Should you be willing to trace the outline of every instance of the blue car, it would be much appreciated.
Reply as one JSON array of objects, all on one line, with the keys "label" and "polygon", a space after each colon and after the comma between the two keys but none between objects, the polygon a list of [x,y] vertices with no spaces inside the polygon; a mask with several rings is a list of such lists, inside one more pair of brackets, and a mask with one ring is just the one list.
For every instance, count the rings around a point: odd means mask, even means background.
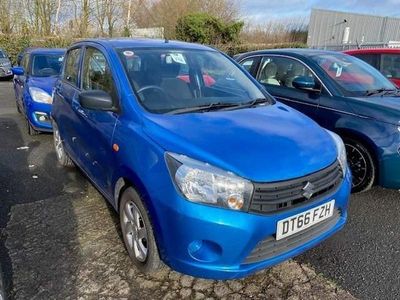
[{"label": "blue car", "polygon": [[353,184],[352,188],[353,192],[361,192],[369,189],[376,183],[387,188],[400,189],[400,91],[384,76],[378,71],[366,63],[354,57],[342,53],[307,49],[284,49],[259,51],[243,54],[236,57],[237,61],[248,71],[274,96],[280,101],[306,114],[322,126],[340,135],[346,146],[350,168],[352,172]]},{"label": "blue car", "polygon": [[52,132],[52,127],[50,117],[52,98],[52,91],[57,78],[61,71],[65,49],[47,49],[35,48],[24,52],[22,58],[20,66],[11,69],[14,75],[14,88],[16,100],[17,111],[23,113],[26,119],[27,128],[30,135],[35,135],[41,132]]},{"label": "blue car", "polygon": [[80,41],[67,50],[63,72],[55,88],[52,114],[55,148],[59,162],[65,167],[76,163],[119,214],[123,238],[128,253],[136,267],[143,272],[153,272],[163,266],[162,261],[175,270],[198,277],[221,279],[237,278],[276,264],[312,248],[342,228],[346,222],[348,201],[351,188],[351,176],[347,165],[344,144],[336,134],[323,129],[312,120],[293,109],[276,101],[231,59],[216,50],[200,45],[165,40],[125,40],[109,39]]}]

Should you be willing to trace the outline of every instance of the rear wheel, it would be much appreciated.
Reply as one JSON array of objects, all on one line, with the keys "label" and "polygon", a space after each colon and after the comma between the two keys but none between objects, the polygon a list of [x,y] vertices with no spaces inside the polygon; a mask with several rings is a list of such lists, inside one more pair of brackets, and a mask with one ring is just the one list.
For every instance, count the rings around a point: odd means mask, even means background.
[{"label": "rear wheel", "polygon": [[57,124],[53,121],[52,125],[53,129],[53,134],[54,144],[58,161],[62,166],[66,167],[70,167],[74,166],[73,162],[72,161],[66,152],[64,146]]},{"label": "rear wheel", "polygon": [[357,141],[352,139],[346,139],[344,140],[346,148],[348,162],[352,173],[352,193],[362,192],[370,189],[373,185],[375,180],[376,174],[376,169],[374,161],[370,152],[364,145]]},{"label": "rear wheel", "polygon": [[163,264],[160,259],[151,223],[149,219],[147,210],[142,202],[138,193],[131,187],[128,187],[122,194],[119,209],[120,221],[124,242],[129,255],[136,267],[143,273],[151,273],[163,268]]}]

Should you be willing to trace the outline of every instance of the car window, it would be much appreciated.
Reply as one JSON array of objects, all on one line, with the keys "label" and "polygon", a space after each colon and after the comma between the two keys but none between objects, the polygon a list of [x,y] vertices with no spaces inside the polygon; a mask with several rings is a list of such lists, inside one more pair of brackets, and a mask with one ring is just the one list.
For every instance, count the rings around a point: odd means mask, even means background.
[{"label": "car window", "polygon": [[293,88],[293,82],[295,78],[307,76],[313,78],[316,83],[317,81],[312,72],[303,64],[296,60],[290,58],[284,57],[265,56],[262,60],[260,66],[258,74],[257,79],[260,83],[268,85],[285,86],[283,87]]},{"label": "car window", "polygon": [[33,54],[31,60],[32,60],[31,67],[31,75],[34,76],[43,77],[59,75],[62,67],[64,55],[62,54]]},{"label": "car window", "polygon": [[0,49],[0,58],[7,58],[6,54],[2,51]]},{"label": "car window", "polygon": [[376,54],[356,54],[352,55],[366,62],[372,66],[378,69],[378,60],[379,56]]},{"label": "car window", "polygon": [[395,89],[394,85],[377,70],[370,65],[352,56],[339,53],[330,53],[328,54],[321,54],[310,56],[334,82],[343,93],[346,96],[364,96],[375,90],[390,90]]},{"label": "car window", "polygon": [[112,95],[114,91],[114,85],[109,65],[105,57],[102,52],[94,48],[89,47],[86,50],[84,58],[82,78],[82,88],[85,90],[102,90]]},{"label": "car window", "polygon": [[240,66],[241,64],[243,68],[247,70],[245,71],[251,72],[251,71],[255,64],[256,60],[256,59],[254,56],[253,58],[249,58],[244,60],[240,62]]},{"label": "car window", "polygon": [[65,63],[64,75],[64,79],[69,82],[75,86],[78,86],[79,65],[80,62],[81,48],[77,48],[68,51]]},{"label": "car window", "polygon": [[128,77],[142,105],[148,110],[155,113],[166,113],[174,110],[192,108],[218,103],[244,103],[259,98],[267,97],[262,92],[248,77],[244,71],[219,52],[208,50],[178,50],[161,48],[159,49],[118,49],[118,53],[125,68]]},{"label": "car window", "polygon": [[381,71],[387,78],[392,79],[390,78],[400,79],[400,55],[396,54],[382,54],[381,57]]}]

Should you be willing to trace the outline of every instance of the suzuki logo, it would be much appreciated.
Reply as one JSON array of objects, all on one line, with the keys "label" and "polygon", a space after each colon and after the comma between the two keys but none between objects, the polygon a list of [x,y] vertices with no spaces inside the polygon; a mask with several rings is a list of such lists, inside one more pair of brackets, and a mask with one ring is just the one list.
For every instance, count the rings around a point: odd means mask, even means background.
[{"label": "suzuki logo", "polygon": [[310,182],[306,182],[308,183],[304,186],[302,190],[304,191],[302,195],[308,199],[310,199],[313,195],[315,191],[314,192],[315,185]]}]

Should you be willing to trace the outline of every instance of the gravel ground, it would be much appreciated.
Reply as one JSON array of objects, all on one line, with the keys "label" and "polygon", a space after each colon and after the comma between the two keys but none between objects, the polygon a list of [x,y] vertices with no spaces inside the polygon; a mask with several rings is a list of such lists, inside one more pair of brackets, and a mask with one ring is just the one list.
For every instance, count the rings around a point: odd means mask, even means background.
[{"label": "gravel ground", "polygon": [[65,195],[31,203],[12,206],[11,215],[5,231],[7,238],[6,243],[14,270],[13,283],[13,294],[16,299],[96,299],[100,298],[159,299],[175,299],[179,298],[194,299],[249,299],[354,299],[351,295],[316,273],[308,265],[290,261],[241,280],[217,281],[198,279],[172,271],[168,268],[151,276],[140,274],[131,264],[121,240],[117,216],[112,209],[91,185],[86,191],[73,188]]}]

